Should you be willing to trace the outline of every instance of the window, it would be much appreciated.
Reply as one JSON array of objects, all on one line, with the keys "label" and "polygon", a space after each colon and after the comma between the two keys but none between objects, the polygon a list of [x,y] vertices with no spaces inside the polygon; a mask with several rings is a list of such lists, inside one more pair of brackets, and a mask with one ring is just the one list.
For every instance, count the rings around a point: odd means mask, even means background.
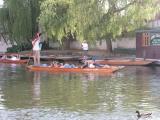
[{"label": "window", "polygon": [[150,44],[150,34],[148,33],[142,33],[142,46],[149,46]]}]

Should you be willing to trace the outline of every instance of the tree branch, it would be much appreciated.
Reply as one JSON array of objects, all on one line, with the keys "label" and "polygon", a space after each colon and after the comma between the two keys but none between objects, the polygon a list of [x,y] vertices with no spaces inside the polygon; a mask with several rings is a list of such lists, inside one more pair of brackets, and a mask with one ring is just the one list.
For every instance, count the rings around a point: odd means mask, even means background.
[{"label": "tree branch", "polygon": [[119,12],[124,10],[130,6],[136,3],[138,1],[136,0],[133,1],[125,5],[124,7],[120,8],[117,9],[117,8],[113,11],[114,13]]}]

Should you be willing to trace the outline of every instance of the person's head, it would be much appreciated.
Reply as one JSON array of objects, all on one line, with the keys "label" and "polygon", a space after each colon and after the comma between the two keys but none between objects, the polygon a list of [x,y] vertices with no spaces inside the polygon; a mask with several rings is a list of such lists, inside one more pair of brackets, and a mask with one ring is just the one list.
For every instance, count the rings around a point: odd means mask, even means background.
[{"label": "person's head", "polygon": [[37,32],[36,36],[41,36],[42,33],[38,32]]},{"label": "person's head", "polygon": [[59,63],[59,67],[64,66],[64,64],[63,63]]}]

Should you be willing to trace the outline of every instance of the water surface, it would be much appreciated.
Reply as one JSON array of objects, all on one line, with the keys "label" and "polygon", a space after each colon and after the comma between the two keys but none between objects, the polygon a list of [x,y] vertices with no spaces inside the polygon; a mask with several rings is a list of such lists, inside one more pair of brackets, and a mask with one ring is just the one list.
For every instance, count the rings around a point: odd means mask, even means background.
[{"label": "water surface", "polygon": [[152,117],[148,120],[160,120],[160,86],[160,67],[127,67],[115,73],[110,75],[96,74],[90,73],[86,74],[76,73],[58,73],[36,72],[32,72],[27,70],[24,65],[4,64],[0,64],[0,120],[136,120],[136,115],[135,111],[139,110],[142,112],[152,112]]}]

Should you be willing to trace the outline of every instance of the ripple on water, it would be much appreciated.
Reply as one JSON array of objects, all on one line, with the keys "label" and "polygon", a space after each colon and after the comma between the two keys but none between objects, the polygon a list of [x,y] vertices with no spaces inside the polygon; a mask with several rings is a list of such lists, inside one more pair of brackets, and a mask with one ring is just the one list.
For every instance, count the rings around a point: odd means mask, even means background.
[{"label": "ripple on water", "polygon": [[[107,113],[103,112],[99,113],[100,112],[90,112],[90,113],[66,111],[62,109],[46,109],[34,108],[32,109],[26,109],[8,110],[0,110],[0,116],[1,120],[136,120],[136,114],[132,112],[127,113],[121,112],[115,112]],[[147,119],[148,120],[160,120],[160,117],[159,112],[154,112],[152,115],[152,117]]]}]

